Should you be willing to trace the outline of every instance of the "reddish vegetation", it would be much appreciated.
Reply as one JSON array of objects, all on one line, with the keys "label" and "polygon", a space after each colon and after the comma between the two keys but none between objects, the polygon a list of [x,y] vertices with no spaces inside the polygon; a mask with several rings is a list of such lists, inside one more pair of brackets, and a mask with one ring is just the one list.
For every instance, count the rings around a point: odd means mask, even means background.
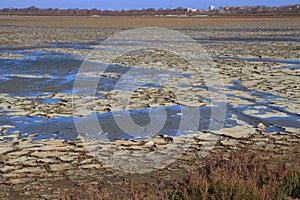
[{"label": "reddish vegetation", "polygon": [[204,166],[192,172],[187,179],[174,182],[170,182],[160,183],[157,189],[146,187],[142,189],[132,184],[132,188],[128,188],[128,192],[117,197],[114,193],[107,190],[104,185],[98,186],[84,185],[81,191],[70,191],[65,193],[62,198],[66,200],[71,199],[80,199],[84,198],[91,199],[179,199],[238,199],[255,199],[260,200],[268,199],[272,200],[281,199],[296,199],[300,198],[300,172],[289,169],[284,165],[279,166],[271,164],[267,161],[261,159],[253,153],[244,150],[240,150],[232,153],[229,160],[221,157],[206,159]]}]

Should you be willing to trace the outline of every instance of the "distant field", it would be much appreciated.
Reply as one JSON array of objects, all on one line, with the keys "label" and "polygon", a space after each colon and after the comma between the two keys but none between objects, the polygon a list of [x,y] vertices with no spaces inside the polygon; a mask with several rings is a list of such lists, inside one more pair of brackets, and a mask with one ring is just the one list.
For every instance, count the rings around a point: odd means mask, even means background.
[{"label": "distant field", "polygon": [[110,17],[105,16],[103,17],[96,17],[74,16],[0,16],[0,25],[30,26],[69,26],[92,27],[121,28],[137,27],[152,26],[163,26],[172,27],[185,26],[183,27],[192,26],[198,26],[210,24],[218,25],[231,24],[247,24],[257,22],[287,21],[299,21],[300,17],[202,17],[195,18],[177,17],[120,17],[116,16]]}]

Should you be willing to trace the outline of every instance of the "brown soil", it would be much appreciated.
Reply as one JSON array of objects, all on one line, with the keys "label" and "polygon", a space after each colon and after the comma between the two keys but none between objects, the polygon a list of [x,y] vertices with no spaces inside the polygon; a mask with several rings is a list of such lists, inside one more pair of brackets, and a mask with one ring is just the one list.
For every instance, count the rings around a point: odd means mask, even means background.
[{"label": "brown soil", "polygon": [[94,17],[60,16],[0,16],[0,25],[30,26],[61,26],[70,27],[75,26],[79,27],[114,28],[126,28],[154,26],[173,27],[194,27],[206,25],[214,25],[235,24],[239,24],[244,25],[263,22],[264,23],[272,22],[277,21],[286,22],[295,21],[299,21],[300,17],[223,17],[195,18],[165,17],[118,17],[120,16],[109,17],[105,16],[101,17]]}]

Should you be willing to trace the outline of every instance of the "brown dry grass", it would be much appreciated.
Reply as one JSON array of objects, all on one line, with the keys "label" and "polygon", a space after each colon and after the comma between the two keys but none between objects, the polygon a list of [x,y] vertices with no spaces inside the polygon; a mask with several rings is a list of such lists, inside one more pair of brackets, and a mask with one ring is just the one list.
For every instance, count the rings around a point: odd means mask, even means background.
[{"label": "brown dry grass", "polygon": [[85,193],[75,193],[71,191],[63,195],[62,199],[68,200],[73,199],[138,199],[171,199],[175,200],[184,199],[223,200],[238,200],[242,199],[257,200],[296,199],[300,198],[300,172],[289,169],[284,165],[279,166],[271,164],[268,161],[262,160],[256,155],[246,150],[240,150],[232,153],[229,160],[221,157],[206,159],[203,167],[191,173],[188,179],[184,180],[178,180],[175,182],[167,182],[158,185],[158,189],[148,188],[141,189],[133,184],[131,188],[128,188],[127,192],[117,196],[115,193],[107,191],[104,185],[96,187],[85,185]]},{"label": "brown dry grass", "polygon": [[52,26],[81,27],[114,28],[127,28],[155,26],[166,27],[197,27],[205,25],[213,25],[236,24],[250,24],[258,22],[262,22],[281,21],[286,21],[288,22],[292,20],[299,21],[300,17],[232,17],[221,17],[199,18],[191,18],[169,17],[134,17],[128,16],[126,17],[114,16],[92,17],[84,16],[0,16],[0,25],[30,26]]}]

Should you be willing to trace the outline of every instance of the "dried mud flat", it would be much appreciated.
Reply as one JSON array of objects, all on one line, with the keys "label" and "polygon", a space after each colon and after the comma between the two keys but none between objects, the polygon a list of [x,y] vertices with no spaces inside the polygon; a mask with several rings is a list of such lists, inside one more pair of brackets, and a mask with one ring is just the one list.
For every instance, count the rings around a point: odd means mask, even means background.
[{"label": "dried mud flat", "polygon": [[[35,199],[55,199],[75,188],[81,190],[83,184],[105,185],[114,192],[125,192],[132,184],[143,185],[155,185],[161,179],[171,180],[181,178],[201,164],[203,154],[209,157],[222,154],[227,158],[232,150],[246,148],[260,155],[262,159],[278,164],[286,163],[291,169],[299,169],[300,163],[299,151],[300,105],[300,70],[299,66],[300,48],[300,18],[190,18],[110,17],[12,17],[0,16],[1,38],[1,60],[0,113],[0,130],[2,134],[0,138],[0,199],[22,198]],[[92,71],[83,75],[89,78],[101,76],[104,82],[97,88],[100,92],[96,99],[87,96],[85,101],[77,107],[72,106],[72,101],[82,100],[81,95],[72,94],[74,79],[83,59],[88,56],[90,61],[97,62],[101,61],[92,52],[99,42],[123,30],[147,26],[157,26],[170,28],[185,34],[199,43],[208,53],[218,69],[222,84],[216,91],[226,97],[227,106],[224,128],[216,131],[205,131],[206,118],[211,116],[206,110],[216,106],[210,99],[210,92],[197,72],[201,69],[184,61],[177,56],[166,51],[130,52],[115,60],[111,68],[101,75]],[[144,110],[165,107],[175,121],[180,114],[177,105],[190,109],[199,109],[203,116],[200,120],[199,130],[189,130],[190,134],[177,136],[167,133],[177,127],[171,123],[162,134],[147,139],[127,138],[112,127],[109,113],[125,110],[135,110],[136,119],[143,119]],[[85,137],[84,133],[78,135],[73,122],[73,117],[81,118],[92,113],[98,113],[108,133],[109,142]],[[151,70],[129,80],[135,83],[144,82],[152,84],[131,91],[130,99],[125,105],[123,101],[124,91],[109,88],[131,68]],[[189,144],[173,163],[162,169],[139,158],[169,149],[178,149],[188,143]],[[134,158],[154,171],[141,174],[121,172],[126,170],[127,158]],[[170,89],[155,85],[155,76],[166,75],[171,84],[179,82],[185,87],[177,88],[176,93]],[[110,51],[113,47],[107,45],[105,51]],[[101,152],[98,158],[93,152]],[[112,162],[104,158],[114,158]],[[138,122],[147,123],[147,119]],[[204,148],[211,144],[213,148]]]}]

